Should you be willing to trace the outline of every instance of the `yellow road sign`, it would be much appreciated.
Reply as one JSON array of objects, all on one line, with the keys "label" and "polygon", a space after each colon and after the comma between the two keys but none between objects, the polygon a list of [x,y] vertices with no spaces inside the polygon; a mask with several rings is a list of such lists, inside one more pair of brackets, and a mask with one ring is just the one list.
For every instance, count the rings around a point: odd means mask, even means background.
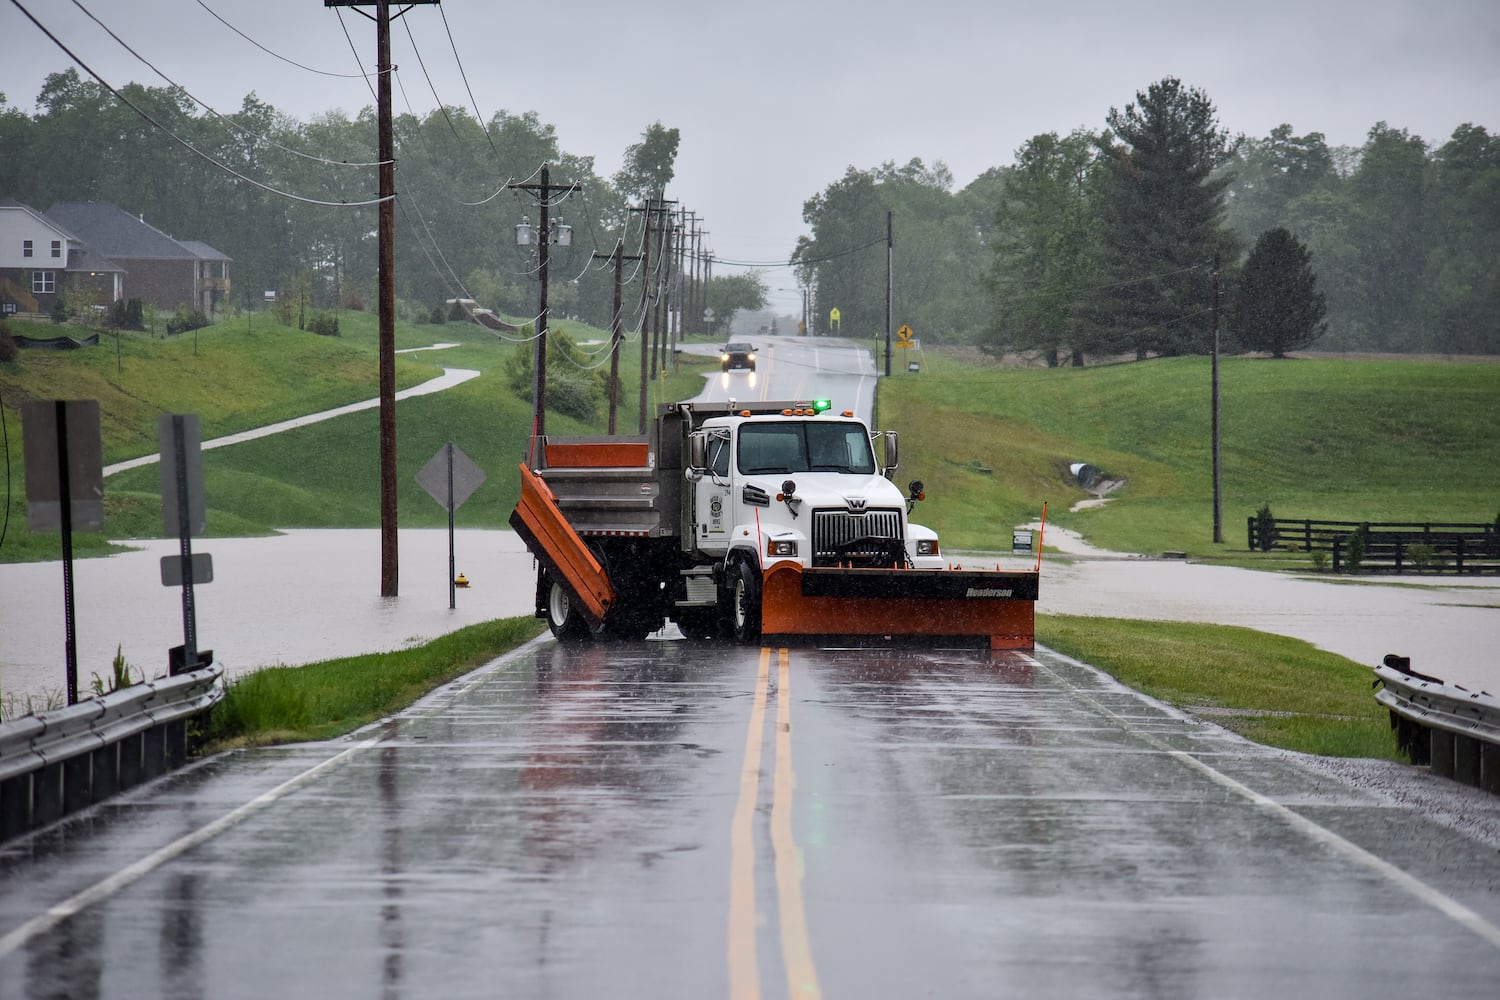
[{"label": "yellow road sign", "polygon": [[902,325],[897,332],[897,339],[909,347],[913,334],[911,328],[907,325]]}]

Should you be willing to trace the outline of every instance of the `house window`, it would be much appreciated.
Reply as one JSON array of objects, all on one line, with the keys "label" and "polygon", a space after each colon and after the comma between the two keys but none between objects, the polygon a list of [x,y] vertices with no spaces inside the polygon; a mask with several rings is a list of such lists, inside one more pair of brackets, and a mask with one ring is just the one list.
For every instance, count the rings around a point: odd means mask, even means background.
[{"label": "house window", "polygon": [[33,271],[32,276],[32,294],[53,294],[56,290],[56,272],[50,271]]},{"label": "house window", "polygon": [[51,258],[61,258],[62,254],[61,247],[62,245],[60,240],[51,241]]},{"label": "house window", "polygon": [[23,240],[23,257],[28,258],[33,257],[34,254],[33,241],[29,240]]}]

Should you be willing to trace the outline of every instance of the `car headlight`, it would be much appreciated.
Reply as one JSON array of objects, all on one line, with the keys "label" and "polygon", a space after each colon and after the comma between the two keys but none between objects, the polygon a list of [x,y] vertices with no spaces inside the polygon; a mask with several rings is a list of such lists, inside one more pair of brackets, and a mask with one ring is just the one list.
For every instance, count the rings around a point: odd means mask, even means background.
[{"label": "car headlight", "polygon": [[937,539],[921,539],[916,542],[916,554],[920,556],[935,556],[940,555],[940,546]]},{"label": "car headlight", "polygon": [[727,354],[721,354],[721,362],[727,362],[730,360],[730,356]]},{"label": "car headlight", "polygon": [[798,545],[796,540],[785,540],[769,539],[767,543],[766,554],[773,557],[795,557],[798,553]]}]

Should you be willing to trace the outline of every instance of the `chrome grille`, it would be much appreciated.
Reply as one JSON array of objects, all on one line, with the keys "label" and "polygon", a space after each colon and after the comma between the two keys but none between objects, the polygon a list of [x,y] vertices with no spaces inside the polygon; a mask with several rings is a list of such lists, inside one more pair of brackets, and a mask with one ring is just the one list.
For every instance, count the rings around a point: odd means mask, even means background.
[{"label": "chrome grille", "polygon": [[855,564],[890,559],[890,547],[882,544],[855,545],[840,552],[840,547],[863,538],[904,541],[902,512],[898,510],[878,509],[856,514],[843,509],[827,509],[813,511],[813,566],[832,565],[841,562]]}]

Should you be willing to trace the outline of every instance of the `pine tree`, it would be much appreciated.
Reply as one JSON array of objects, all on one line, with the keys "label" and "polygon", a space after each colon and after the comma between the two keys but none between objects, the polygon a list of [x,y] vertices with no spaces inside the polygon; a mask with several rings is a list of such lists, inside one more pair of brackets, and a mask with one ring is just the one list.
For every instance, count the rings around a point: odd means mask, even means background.
[{"label": "pine tree", "polygon": [[1104,273],[1089,308],[1099,339],[1143,359],[1149,353],[1168,355],[1208,352],[1208,323],[1201,319],[1211,295],[1209,269],[1216,251],[1229,260],[1236,256],[1234,235],[1222,224],[1227,177],[1210,176],[1230,156],[1231,137],[1219,127],[1215,108],[1205,93],[1169,76],[1136,96],[1136,102],[1108,113],[1109,132],[1098,140],[1101,162],[1099,200]]},{"label": "pine tree", "polygon": [[1307,347],[1327,329],[1325,296],[1316,288],[1316,277],[1311,266],[1311,253],[1285,228],[1277,227],[1262,233],[1247,260],[1240,276],[1230,327],[1245,349],[1270,353],[1276,358],[1284,358],[1287,352]]}]

